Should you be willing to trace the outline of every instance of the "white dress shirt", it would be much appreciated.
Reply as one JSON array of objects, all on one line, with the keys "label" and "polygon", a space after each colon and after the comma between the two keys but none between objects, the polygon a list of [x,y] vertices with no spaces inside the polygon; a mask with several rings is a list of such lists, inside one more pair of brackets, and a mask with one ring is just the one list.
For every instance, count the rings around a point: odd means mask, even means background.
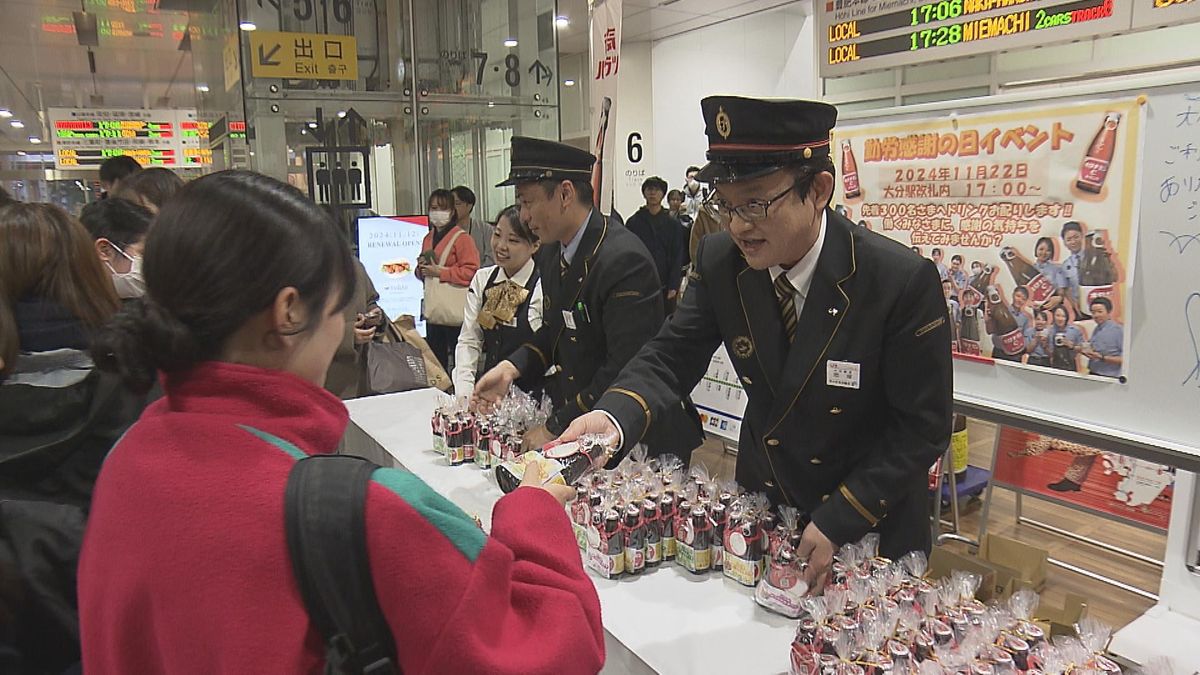
[{"label": "white dress shirt", "polygon": [[[498,269],[496,284],[510,280],[503,268],[498,266],[491,266],[477,270],[469,287],[464,312],[464,320],[455,352],[455,366],[452,377],[457,396],[469,395],[474,389],[477,370],[482,360],[483,348],[483,330],[478,322],[478,315],[486,299],[484,293],[493,272]],[[531,294],[528,304],[528,319],[531,329],[536,332],[541,326],[544,308],[540,279]],[[532,257],[511,280],[524,287],[534,272],[535,263]],[[515,328],[519,316],[504,325]]]},{"label": "white dress shirt", "polygon": [[[802,317],[805,300],[809,292],[823,245],[826,231],[826,217],[823,211],[818,236],[811,248],[796,264],[786,271],[787,278],[794,291],[794,298],[797,318]],[[770,266],[769,271],[773,282],[785,271],[781,266]]]},{"label": "white dress shirt", "polygon": [[570,242],[561,248],[561,255],[568,265],[573,261],[574,256],[581,244],[582,239],[589,223],[593,210],[589,210],[588,215],[584,220],[582,225],[577,231]]}]

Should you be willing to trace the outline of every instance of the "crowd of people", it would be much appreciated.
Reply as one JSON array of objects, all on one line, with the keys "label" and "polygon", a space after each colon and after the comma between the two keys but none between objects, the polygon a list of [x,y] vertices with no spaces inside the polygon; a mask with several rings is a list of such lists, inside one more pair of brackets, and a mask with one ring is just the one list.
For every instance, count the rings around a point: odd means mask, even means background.
[{"label": "crowd of people", "polygon": [[[350,416],[340,399],[363,394],[364,348],[395,333],[348,238],[329,213],[288,184],[245,170],[220,171],[183,184],[173,173],[119,159],[100,168],[106,197],[75,218],[55,206],[10,202],[0,208],[0,672],[312,672],[353,646],[330,637],[297,570],[285,508],[297,465],[339,451]],[[947,445],[950,428],[950,338],[937,276],[957,278],[900,245],[850,222],[830,208],[835,172],[828,148],[837,110],[817,102],[711,97],[701,103],[710,149],[705,167],[689,167],[678,191],[654,177],[641,186],[645,205],[625,223],[599,212],[591,184],[594,155],[553,141],[514,136],[507,181],[518,197],[489,223],[475,213],[476,195],[467,186],[432,191],[426,202],[429,224],[415,274],[423,283],[428,348],[451,377],[454,393],[487,410],[516,386],[550,397],[550,417],[524,435],[527,450],[593,433],[607,440],[614,462],[640,442],[652,456],[671,453],[687,462],[704,435],[690,395],[722,343],[733,359],[748,397],[736,477],[738,485],[801,509],[807,582],[821,588],[837,547],[878,531],[883,556],[930,549],[926,471]],[[597,673],[604,663],[604,635],[596,589],[584,570],[565,506],[575,489],[544,483],[540,468],[529,466],[521,487],[496,502],[490,532],[409,472],[372,466],[363,502],[365,568],[393,643],[396,672]],[[807,376],[827,373],[823,387]]]}]

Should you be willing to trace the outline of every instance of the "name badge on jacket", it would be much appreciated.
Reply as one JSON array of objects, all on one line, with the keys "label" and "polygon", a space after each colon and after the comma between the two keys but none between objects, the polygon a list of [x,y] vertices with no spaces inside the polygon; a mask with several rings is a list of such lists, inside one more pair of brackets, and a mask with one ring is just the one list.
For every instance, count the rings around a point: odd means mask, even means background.
[{"label": "name badge on jacket", "polygon": [[837,387],[855,389],[860,389],[860,364],[852,362],[828,360],[827,363],[827,385]]}]

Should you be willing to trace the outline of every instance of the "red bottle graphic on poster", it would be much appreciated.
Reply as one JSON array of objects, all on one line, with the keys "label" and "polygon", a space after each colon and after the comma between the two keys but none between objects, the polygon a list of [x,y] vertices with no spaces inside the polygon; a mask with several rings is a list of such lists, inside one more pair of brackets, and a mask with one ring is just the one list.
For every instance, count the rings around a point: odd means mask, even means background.
[{"label": "red bottle graphic on poster", "polygon": [[1000,256],[1007,266],[1016,284],[1028,288],[1030,300],[1037,304],[1045,302],[1053,293],[1055,289],[1053,283],[1048,279],[1027,259],[1014,248],[1005,246],[1000,252]]},{"label": "red bottle graphic on poster", "polygon": [[1106,230],[1099,229],[1086,234],[1084,250],[1079,276],[1084,311],[1090,311],[1091,303],[1101,297],[1114,301],[1114,285],[1117,281],[1117,271],[1112,262],[1108,246],[1108,234]]},{"label": "red bottle graphic on poster", "polygon": [[844,198],[849,199],[861,196],[861,187],[859,179],[857,163],[849,140],[843,140],[841,144],[842,156],[842,172],[844,188]]},{"label": "red bottle graphic on poster", "polygon": [[987,299],[994,335],[998,336],[1000,344],[1004,352],[1010,356],[1017,356],[1024,351],[1024,338],[1017,322],[996,286],[988,287]]},{"label": "red bottle graphic on poster", "polygon": [[1108,112],[1105,116],[1104,121],[1094,138],[1082,163],[1076,185],[1081,190],[1091,193],[1099,193],[1102,188],[1115,152],[1116,133],[1121,117],[1120,113]]}]

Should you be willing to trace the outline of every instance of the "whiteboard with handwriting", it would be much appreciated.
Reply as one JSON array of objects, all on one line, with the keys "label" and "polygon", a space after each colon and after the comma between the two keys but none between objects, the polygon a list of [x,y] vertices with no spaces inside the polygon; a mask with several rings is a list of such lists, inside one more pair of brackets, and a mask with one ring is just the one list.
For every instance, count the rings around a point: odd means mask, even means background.
[{"label": "whiteboard with handwriting", "polygon": [[[1116,384],[1083,378],[1063,378],[1057,374],[955,360],[955,400],[1022,418],[1031,418],[1054,426],[1074,428],[1092,435],[1164,450],[1164,454],[1200,456],[1200,83],[1152,88],[1131,88],[1059,99],[1087,101],[1147,94],[1135,284],[1132,291],[1132,331],[1127,384]],[[895,119],[928,115],[932,112],[974,112],[1019,104],[1010,94],[1000,103],[956,107],[944,104],[896,110]],[[854,119],[878,118],[877,111],[841,116]]]}]

